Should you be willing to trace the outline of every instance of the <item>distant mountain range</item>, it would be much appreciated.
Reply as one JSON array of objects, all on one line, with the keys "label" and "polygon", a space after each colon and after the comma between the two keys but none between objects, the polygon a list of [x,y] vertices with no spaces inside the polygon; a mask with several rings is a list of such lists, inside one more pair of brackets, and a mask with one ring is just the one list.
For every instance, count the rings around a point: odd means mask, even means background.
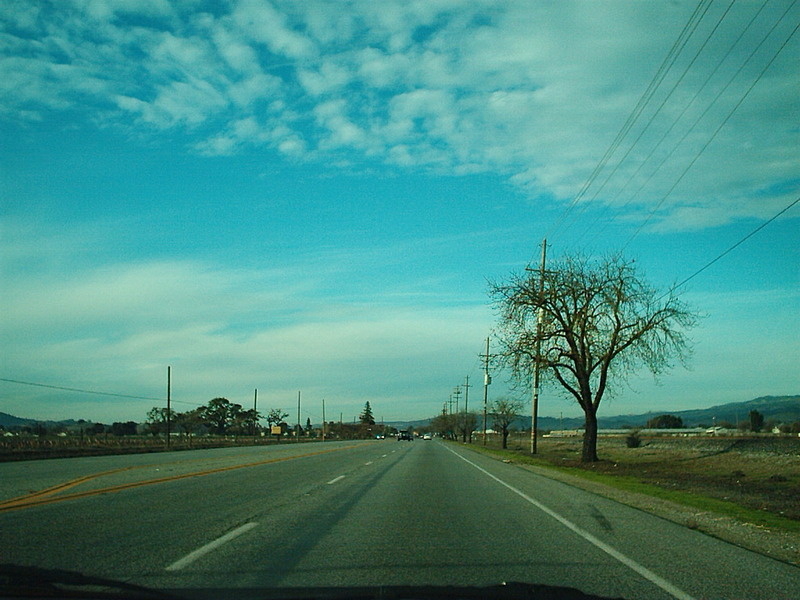
[{"label": "distant mountain range", "polygon": [[[613,429],[643,427],[650,419],[665,414],[670,414],[681,418],[685,427],[710,426],[715,423],[726,422],[734,424],[748,420],[750,410],[756,410],[762,414],[766,421],[774,420],[780,423],[792,423],[800,421],[800,395],[791,396],[766,396],[747,401],[730,403],[713,406],[709,408],[678,411],[665,410],[633,415],[601,416],[597,418],[600,429]],[[573,429],[582,428],[584,421],[582,417],[563,418],[544,416],[539,416],[537,425],[543,430]],[[415,421],[386,423],[392,426],[418,428],[430,424],[430,419]],[[530,427],[530,415],[518,418],[515,426],[522,429]]]},{"label": "distant mountain range", "polygon": [[[800,421],[800,394],[790,396],[766,396],[747,401],[717,405],[709,408],[678,411],[665,410],[634,415],[602,416],[598,418],[599,427],[603,429],[613,429],[635,427],[642,427],[651,419],[660,415],[669,414],[680,417],[685,427],[710,426],[715,423],[728,422],[733,424],[748,420],[750,410],[756,410],[762,414],[766,421],[774,420],[780,423],[792,423]],[[41,424],[46,427],[62,426],[68,429],[91,425],[91,421],[69,419],[60,421],[43,421],[17,417],[0,411],[0,426],[7,429]],[[540,416],[538,422],[540,430],[575,429],[583,427],[583,418],[564,418]],[[425,427],[430,424],[431,418],[422,420],[389,422],[384,424],[400,429]],[[530,428],[530,416],[521,416],[515,424],[518,429]]]},{"label": "distant mountain range", "polygon": [[709,408],[678,411],[667,411],[651,412],[640,415],[624,415],[612,417],[598,418],[600,427],[607,428],[622,427],[626,425],[633,426],[643,426],[650,419],[663,414],[671,414],[681,418],[685,426],[689,427],[704,426],[710,426],[714,423],[727,422],[734,424],[744,421],[749,421],[749,412],[755,409],[764,416],[765,421],[775,420],[779,423],[791,423],[800,421],[800,395],[793,396],[766,396],[747,401],[717,405]]},{"label": "distant mountain range", "polygon": [[2,412],[0,412],[0,427],[9,428],[32,426],[39,424],[45,427],[62,426],[68,428],[84,424],[90,425],[91,422],[82,420],[78,421],[70,419],[58,421],[48,420],[39,420],[19,417]]}]

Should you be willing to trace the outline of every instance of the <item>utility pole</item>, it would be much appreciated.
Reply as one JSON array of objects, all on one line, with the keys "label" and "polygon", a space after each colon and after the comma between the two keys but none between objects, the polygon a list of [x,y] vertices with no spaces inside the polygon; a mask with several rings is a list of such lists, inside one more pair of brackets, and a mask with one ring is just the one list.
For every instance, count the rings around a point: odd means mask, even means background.
[{"label": "utility pole", "polygon": [[326,417],[325,408],[325,400],[323,397],[322,402],[322,442],[326,441],[325,440]]},{"label": "utility pole", "polygon": [[299,442],[300,440],[300,429],[301,407],[301,393],[302,392],[298,391],[297,412],[296,438],[296,441]]},{"label": "utility pole", "polygon": [[167,366],[167,403],[166,426],[166,446],[169,450],[170,446],[171,424],[171,366]]},{"label": "utility pole", "polygon": [[483,445],[486,446],[487,442],[487,421],[488,399],[488,387],[491,383],[491,378],[489,374],[489,345],[490,339],[487,335],[486,344],[486,352],[483,356],[484,360],[484,396],[483,419]]},{"label": "utility pole", "polygon": [[[464,389],[465,389],[464,428],[463,434],[462,441],[465,442],[469,439],[470,444],[472,440],[472,428],[468,422],[468,391],[470,386],[469,381],[469,376],[467,375],[465,379]],[[470,431],[466,432],[468,428]]]},{"label": "utility pole", "polygon": [[457,441],[458,439],[458,432],[460,416],[459,415],[459,397],[461,393],[460,386],[456,386],[453,391],[453,395],[455,398],[455,412],[453,413],[454,417],[453,423],[454,429],[454,440]]},{"label": "utility pole", "polygon": [[[543,309],[540,307],[537,314],[537,319],[535,349],[534,378],[533,384],[532,407],[531,448],[531,454],[537,454],[538,420],[538,408],[541,354],[541,344],[543,313]],[[539,275],[539,292],[540,300],[544,293],[544,283],[546,260],[546,251],[547,243],[545,238],[542,243],[541,265]]]},{"label": "utility pole", "polygon": [[257,414],[257,388],[255,388],[254,392],[253,427],[252,433],[253,437],[253,443],[255,444],[256,440],[257,422],[258,421]]}]

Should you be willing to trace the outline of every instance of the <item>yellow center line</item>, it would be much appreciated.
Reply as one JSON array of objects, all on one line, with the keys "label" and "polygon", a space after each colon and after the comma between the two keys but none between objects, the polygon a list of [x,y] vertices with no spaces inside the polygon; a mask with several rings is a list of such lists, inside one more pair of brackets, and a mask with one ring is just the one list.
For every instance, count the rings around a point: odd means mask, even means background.
[{"label": "yellow center line", "polygon": [[228,466],[134,482],[57,496],[51,496],[57,492],[71,488],[84,482],[101,476],[141,467],[127,467],[83,477],[35,493],[5,501],[0,504],[0,512],[22,509],[75,499],[88,497],[105,493],[111,493],[144,486],[202,476],[296,459],[320,455],[338,451],[356,448],[356,445],[342,447],[323,450],[297,455],[275,458],[249,463]]},{"label": "yellow center line", "polygon": [[14,504],[48,496],[62,492],[81,484],[94,479],[124,471],[147,467],[152,465],[143,465],[139,466],[130,466],[97,473],[84,476],[55,485],[48,488],[13,498],[0,502],[0,508],[9,504]]}]

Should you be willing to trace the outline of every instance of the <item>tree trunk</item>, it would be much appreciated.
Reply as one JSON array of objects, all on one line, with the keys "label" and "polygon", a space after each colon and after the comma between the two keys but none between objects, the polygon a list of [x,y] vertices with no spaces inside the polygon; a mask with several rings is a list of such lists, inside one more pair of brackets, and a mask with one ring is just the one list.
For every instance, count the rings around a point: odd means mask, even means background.
[{"label": "tree trunk", "polygon": [[598,428],[596,414],[594,410],[585,410],[585,431],[584,435],[581,462],[585,463],[596,462],[599,460],[597,454],[597,430]]},{"label": "tree trunk", "polygon": [[502,432],[502,447],[503,449],[507,449],[507,440],[509,433],[508,429],[503,429]]}]

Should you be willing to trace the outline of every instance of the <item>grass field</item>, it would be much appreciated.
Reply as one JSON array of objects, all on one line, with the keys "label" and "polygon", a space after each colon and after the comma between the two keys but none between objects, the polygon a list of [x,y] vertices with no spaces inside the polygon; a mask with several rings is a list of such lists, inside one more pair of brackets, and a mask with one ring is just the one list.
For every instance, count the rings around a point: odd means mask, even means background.
[{"label": "grass field", "polygon": [[[740,520],[774,528],[800,532],[800,439],[784,437],[723,438],[704,438],[642,437],[640,448],[628,448],[624,437],[601,437],[598,444],[599,463],[583,464],[579,463],[581,438],[543,438],[539,440],[537,456],[529,456],[530,440],[523,437],[509,437],[508,459],[563,470],[631,491],[637,491],[735,517]],[[490,441],[488,448],[499,452],[499,441]]]}]

